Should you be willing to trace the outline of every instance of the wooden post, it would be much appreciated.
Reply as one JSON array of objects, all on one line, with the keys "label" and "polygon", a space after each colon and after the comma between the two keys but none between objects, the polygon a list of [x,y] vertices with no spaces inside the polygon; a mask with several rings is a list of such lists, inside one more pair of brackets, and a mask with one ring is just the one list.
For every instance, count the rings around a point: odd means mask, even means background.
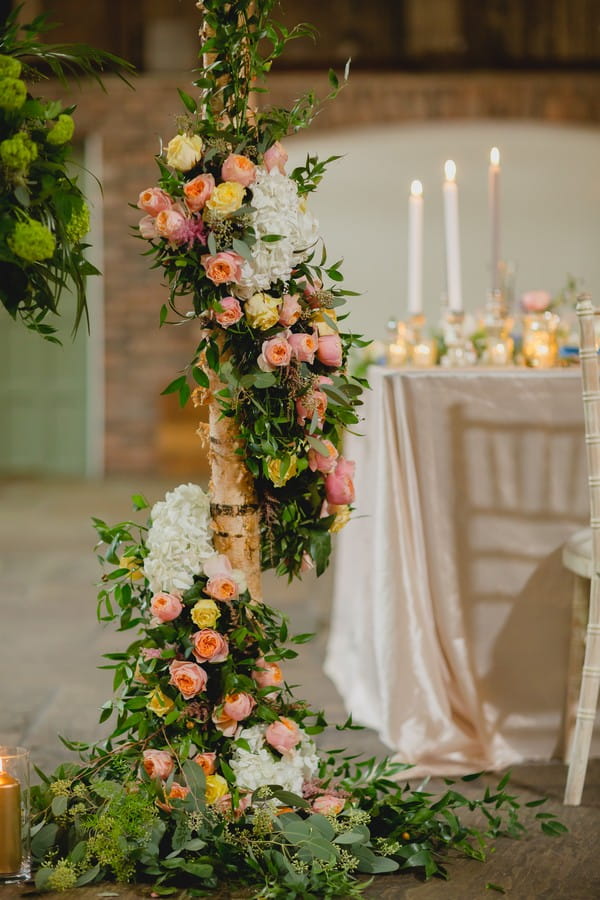
[{"label": "wooden post", "polygon": [[[210,488],[212,523],[214,531],[214,545],[218,552],[227,555],[233,567],[244,571],[252,601],[262,602],[261,575],[260,519],[258,502],[253,478],[244,461],[244,449],[234,418],[222,416],[217,394],[225,386],[214,372],[209,371],[210,384],[209,393],[209,461],[211,473]],[[222,334],[217,338],[222,362],[227,358],[223,351],[224,338]],[[215,57],[206,53],[203,60],[205,68]],[[208,38],[207,28],[203,27],[201,34]]]}]

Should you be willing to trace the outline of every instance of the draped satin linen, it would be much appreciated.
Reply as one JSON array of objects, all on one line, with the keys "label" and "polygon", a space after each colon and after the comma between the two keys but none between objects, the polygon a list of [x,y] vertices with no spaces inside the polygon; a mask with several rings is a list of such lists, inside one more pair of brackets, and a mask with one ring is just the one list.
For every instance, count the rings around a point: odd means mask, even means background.
[{"label": "draped satin linen", "polygon": [[578,370],[371,370],[361,437],[349,435],[344,454],[357,462],[356,513],[337,541],[333,607],[326,668],[355,720],[376,730],[398,760],[416,765],[410,774],[459,774],[481,769],[498,769],[525,759],[550,759],[561,751],[573,577],[562,568],[561,546],[570,534],[589,521],[580,379]]}]

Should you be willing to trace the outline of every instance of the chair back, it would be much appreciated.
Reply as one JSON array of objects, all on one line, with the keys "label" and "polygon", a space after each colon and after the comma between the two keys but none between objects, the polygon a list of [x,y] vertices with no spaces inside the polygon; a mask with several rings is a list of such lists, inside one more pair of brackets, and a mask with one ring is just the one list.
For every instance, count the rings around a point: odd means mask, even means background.
[{"label": "chair back", "polygon": [[586,450],[590,504],[590,522],[592,529],[592,572],[598,573],[600,566],[600,388],[598,354],[596,331],[596,316],[600,315],[600,310],[596,310],[589,295],[584,294],[579,297],[576,309],[578,318],[580,335],[580,356],[582,384],[582,394],[584,413]]}]

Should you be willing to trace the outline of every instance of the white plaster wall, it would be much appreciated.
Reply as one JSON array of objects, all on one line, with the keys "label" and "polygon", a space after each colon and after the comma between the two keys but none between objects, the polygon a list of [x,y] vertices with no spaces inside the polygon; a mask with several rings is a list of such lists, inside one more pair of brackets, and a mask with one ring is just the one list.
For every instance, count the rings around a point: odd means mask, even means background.
[{"label": "white plaster wall", "polygon": [[489,266],[489,233],[487,203],[487,171],[490,147],[500,147],[502,167],[502,256],[517,265],[517,292],[541,287],[554,292],[563,286],[567,273],[582,277],[600,304],[600,129],[501,120],[413,124],[298,135],[286,141],[292,166],[304,160],[307,152],[323,157],[344,153],[344,158],[332,164],[318,191],[311,196],[311,207],[318,217],[331,262],[343,256],[347,286],[364,294],[350,301],[352,327],[372,338],[383,337],[389,316],[405,317],[406,309],[407,201],[411,181],[418,177],[424,184],[425,216],[424,305],[430,323],[439,319],[440,296],[445,287],[442,190],[443,164],[447,158],[455,159],[459,186],[464,306],[470,312],[485,304]]}]

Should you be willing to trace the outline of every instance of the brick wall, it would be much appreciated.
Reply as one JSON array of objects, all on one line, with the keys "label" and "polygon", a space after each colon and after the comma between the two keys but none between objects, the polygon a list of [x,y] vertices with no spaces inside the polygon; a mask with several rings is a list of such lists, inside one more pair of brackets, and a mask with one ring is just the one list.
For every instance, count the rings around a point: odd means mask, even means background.
[{"label": "brick wall", "polygon": [[[142,189],[155,183],[157,171],[153,156],[158,150],[160,137],[168,141],[176,129],[174,116],[181,111],[176,86],[186,87],[186,77],[155,74],[136,78],[134,92],[116,79],[107,79],[108,94],[93,86],[74,91],[70,98],[78,104],[76,118],[79,138],[93,133],[101,136],[103,144],[104,231],[105,252],[104,273],[106,354],[106,469],[112,473],[165,471],[171,467],[163,451],[166,442],[160,437],[166,423],[177,415],[167,398],[159,398],[161,390],[189,360],[197,342],[195,323],[158,330],[158,313],[166,294],[159,271],[149,269],[148,260],[140,254],[145,246],[131,237],[129,227],[137,223],[140,213],[127,207]],[[493,117],[541,119],[555,122],[600,123],[600,73],[483,73],[436,75],[407,75],[400,73],[357,73],[337,100],[317,118],[314,128],[366,127],[372,124],[434,119],[485,118]],[[270,82],[270,102],[286,105],[308,87],[326,88],[325,81],[306,73],[274,76]],[[184,414],[189,421],[190,477],[203,463],[193,435],[194,412]],[[53,94],[56,88],[47,85],[43,92]],[[55,93],[66,100],[64,88]]]}]

